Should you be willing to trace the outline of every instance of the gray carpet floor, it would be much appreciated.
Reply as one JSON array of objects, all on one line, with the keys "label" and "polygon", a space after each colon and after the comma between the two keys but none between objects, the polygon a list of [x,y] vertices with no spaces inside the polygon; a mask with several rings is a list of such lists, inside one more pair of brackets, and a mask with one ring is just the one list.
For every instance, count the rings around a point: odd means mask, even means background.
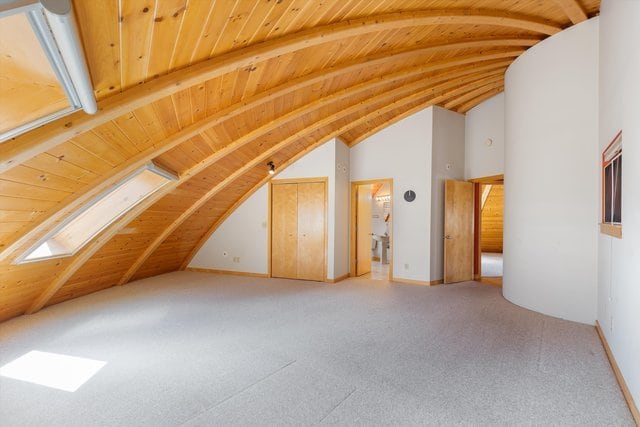
[{"label": "gray carpet floor", "polygon": [[75,392],[62,391],[0,376],[0,424],[4,426],[63,425],[67,426],[110,425],[124,426],[190,425],[634,425],[594,328],[537,314],[506,302],[497,288],[474,283],[429,287],[407,285],[353,278],[335,285],[308,282],[177,272],[96,293],[0,324],[0,367],[32,350],[36,350],[107,361],[106,365]]}]

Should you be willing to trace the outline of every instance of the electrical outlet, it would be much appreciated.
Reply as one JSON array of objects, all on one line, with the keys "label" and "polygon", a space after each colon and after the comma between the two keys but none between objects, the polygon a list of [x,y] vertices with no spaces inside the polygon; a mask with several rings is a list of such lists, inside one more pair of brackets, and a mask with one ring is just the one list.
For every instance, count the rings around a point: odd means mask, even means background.
[{"label": "electrical outlet", "polygon": [[404,269],[407,270],[409,269],[409,264],[407,263],[404,264]]}]

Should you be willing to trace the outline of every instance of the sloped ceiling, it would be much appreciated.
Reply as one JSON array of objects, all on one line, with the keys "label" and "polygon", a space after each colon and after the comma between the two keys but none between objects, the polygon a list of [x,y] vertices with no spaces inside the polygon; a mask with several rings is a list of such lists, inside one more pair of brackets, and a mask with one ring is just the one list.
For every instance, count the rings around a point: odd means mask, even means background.
[{"label": "sloped ceiling", "polygon": [[[268,180],[266,163],[272,159],[280,169],[331,137],[339,137],[350,146],[409,114],[434,104],[463,113],[502,90],[504,71],[517,56],[540,40],[598,13],[598,0],[441,0],[437,1],[373,0],[209,0],[76,0],[74,5],[100,110],[94,117],[78,112],[0,144],[0,320],[5,319],[101,289],[184,267],[206,236],[252,192]],[[16,265],[13,260],[65,218],[96,196],[150,160],[180,174],[178,182],[153,195],[107,228],[73,257]]]}]

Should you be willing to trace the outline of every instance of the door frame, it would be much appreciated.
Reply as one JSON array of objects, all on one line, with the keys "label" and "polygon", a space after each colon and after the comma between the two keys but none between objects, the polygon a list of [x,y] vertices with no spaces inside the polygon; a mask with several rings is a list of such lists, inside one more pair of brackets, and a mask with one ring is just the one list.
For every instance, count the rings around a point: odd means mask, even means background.
[{"label": "door frame", "polygon": [[273,179],[269,181],[268,190],[268,217],[267,221],[268,235],[267,249],[268,271],[268,277],[272,278],[272,201],[272,185],[285,184],[319,182],[324,184],[324,258],[324,282],[330,282],[327,276],[328,267],[328,177],[309,177],[307,178],[295,178]]},{"label": "door frame", "polygon": [[[357,206],[356,187],[360,185],[366,185],[378,183],[385,183],[389,184],[390,194],[390,208],[391,224],[389,228],[389,243],[391,251],[393,251],[393,226],[394,222],[393,205],[393,178],[381,178],[377,179],[355,181],[351,181],[350,194],[351,203],[350,208],[350,218],[349,227],[350,233],[349,258],[349,277],[356,277],[356,231],[357,223],[356,218]],[[393,256],[391,253],[391,258],[389,262],[389,281],[393,281]]]},{"label": "door frame", "polygon": [[478,281],[482,279],[481,262],[481,255],[482,253],[480,245],[481,239],[481,224],[482,220],[481,209],[481,200],[482,196],[481,191],[481,187],[483,184],[494,185],[504,185],[504,174],[489,176],[471,179],[468,181],[474,183],[474,267],[473,271],[474,275],[474,280]]}]

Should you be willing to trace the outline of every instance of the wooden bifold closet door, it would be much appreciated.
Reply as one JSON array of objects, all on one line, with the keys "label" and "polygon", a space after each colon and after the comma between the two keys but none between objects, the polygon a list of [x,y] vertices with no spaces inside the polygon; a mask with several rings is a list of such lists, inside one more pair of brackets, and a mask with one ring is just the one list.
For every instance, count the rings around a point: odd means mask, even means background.
[{"label": "wooden bifold closet door", "polygon": [[320,281],[325,281],[325,271],[326,185],[325,181],[311,182],[298,182],[272,183],[271,205],[271,277],[289,278]]}]

